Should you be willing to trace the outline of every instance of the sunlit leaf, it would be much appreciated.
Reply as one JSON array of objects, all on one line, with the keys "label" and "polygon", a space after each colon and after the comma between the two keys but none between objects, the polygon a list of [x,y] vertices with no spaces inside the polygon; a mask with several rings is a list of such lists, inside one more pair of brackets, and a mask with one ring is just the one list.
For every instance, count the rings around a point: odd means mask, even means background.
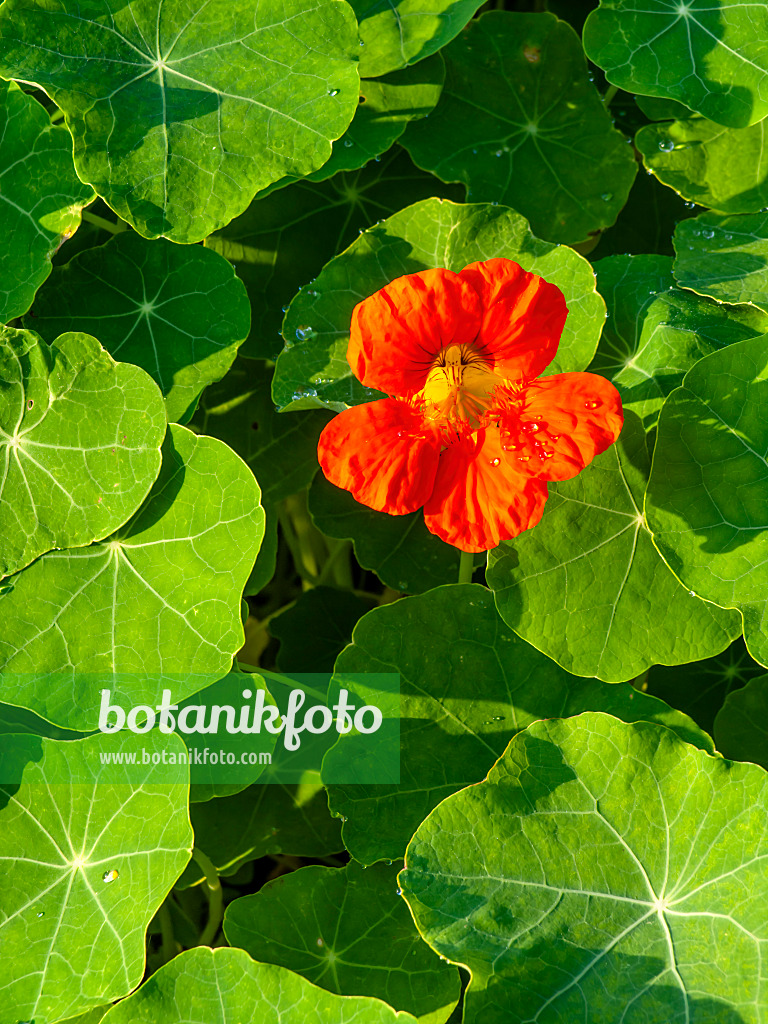
[{"label": "sunlit leaf", "polygon": [[723,302],[736,304],[748,303],[768,312],[768,212],[740,216],[725,216],[714,213],[706,213],[678,225],[674,238],[675,252],[674,275],[681,286]]}]

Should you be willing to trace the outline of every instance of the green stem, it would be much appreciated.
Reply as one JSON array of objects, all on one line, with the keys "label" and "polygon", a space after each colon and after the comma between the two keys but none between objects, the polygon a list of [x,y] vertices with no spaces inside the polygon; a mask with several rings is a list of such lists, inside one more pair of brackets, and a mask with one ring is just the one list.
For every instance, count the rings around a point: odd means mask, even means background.
[{"label": "green stem", "polygon": [[351,541],[345,540],[339,540],[335,542],[330,541],[331,548],[329,556],[326,560],[317,581],[317,585],[326,583],[329,578],[333,578],[334,582],[345,589],[353,590],[353,584],[349,559],[349,555],[351,551]]},{"label": "green stem", "polygon": [[608,107],[614,98],[618,91],[618,87],[611,84],[605,93],[602,98],[602,102],[606,108]]},{"label": "green stem", "polygon": [[167,901],[162,904],[158,915],[161,931],[161,937],[162,941],[161,950],[162,963],[166,964],[177,955],[177,946],[174,931],[172,918]]},{"label": "green stem", "polygon": [[217,870],[209,858],[195,846],[192,853],[192,858],[205,875],[205,883],[204,887],[208,902],[208,921],[199,938],[199,946],[210,946],[218,933],[223,916],[223,892]]},{"label": "green stem", "polygon": [[461,551],[460,554],[459,573],[458,584],[471,583],[474,566],[474,553]]},{"label": "green stem", "polygon": [[112,222],[86,209],[82,211],[82,217],[83,221],[94,224],[96,226],[113,234],[121,233],[127,229],[127,225],[124,221]]},{"label": "green stem", "polygon": [[50,123],[54,124],[61,120],[65,117],[65,112],[60,109],[56,109],[50,116]]},{"label": "green stem", "polygon": [[312,585],[316,582],[316,576],[305,566],[304,555],[301,545],[292,524],[291,518],[286,510],[278,507],[278,518],[282,532],[292,556],[295,568],[301,578]]}]

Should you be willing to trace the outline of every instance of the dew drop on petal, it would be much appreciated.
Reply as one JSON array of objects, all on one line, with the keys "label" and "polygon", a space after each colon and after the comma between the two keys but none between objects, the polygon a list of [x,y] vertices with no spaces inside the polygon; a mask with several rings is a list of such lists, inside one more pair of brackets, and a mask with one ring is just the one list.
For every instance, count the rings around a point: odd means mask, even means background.
[{"label": "dew drop on petal", "polygon": [[556,435],[552,434],[550,437],[551,441],[556,442],[560,439],[560,435]]},{"label": "dew drop on petal", "polygon": [[538,423],[527,423],[522,428],[523,432],[528,433],[536,433],[540,428]]},{"label": "dew drop on petal", "polygon": [[526,455],[522,455],[517,457],[517,460],[522,462],[526,462],[530,460],[530,456]]},{"label": "dew drop on petal", "polygon": [[587,401],[584,406],[588,409],[594,409],[598,407],[599,403],[596,401]]},{"label": "dew drop on petal", "polygon": [[549,458],[553,457],[553,452],[545,450],[544,451],[543,449],[541,454],[543,458]]},{"label": "dew drop on petal", "polygon": [[493,466],[498,466],[500,463],[500,459],[497,457],[494,458],[490,460],[490,465]]}]

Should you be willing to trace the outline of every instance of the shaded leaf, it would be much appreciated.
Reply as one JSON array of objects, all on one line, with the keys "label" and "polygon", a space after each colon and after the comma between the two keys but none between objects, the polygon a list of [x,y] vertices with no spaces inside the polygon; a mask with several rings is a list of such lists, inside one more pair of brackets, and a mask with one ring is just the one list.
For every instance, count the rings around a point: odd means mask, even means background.
[{"label": "shaded leaf", "polygon": [[558,242],[580,242],[613,223],[626,200],[637,170],[634,157],[624,137],[616,131],[596,89],[590,81],[580,41],[571,27],[549,14],[515,14],[493,10],[472,23],[444,52],[446,79],[441,99],[430,119],[411,125],[401,140],[416,164],[447,180],[466,184],[468,200],[505,203],[527,218],[536,236]]},{"label": "shaded leaf", "polygon": [[750,215],[725,216],[714,213],[706,213],[679,225],[674,236],[675,252],[674,275],[681,286],[723,302],[735,304],[748,303],[768,312],[768,214],[764,212]]},{"label": "shaded leaf", "polygon": [[679,664],[712,656],[723,650],[741,631],[737,616],[699,599],[678,581],[656,550],[641,509],[650,465],[645,438],[638,418],[628,411],[620,439],[573,480],[553,485],[540,525],[489,553],[488,579],[502,617],[516,632],[569,671],[612,681],[632,679],[654,663]]},{"label": "shaded leaf", "polygon": [[332,672],[337,655],[350,642],[355,624],[371,608],[371,602],[362,600],[355,593],[326,586],[318,586],[301,594],[293,606],[270,619],[268,628],[271,635],[281,641],[276,663],[280,671],[305,673]]},{"label": "shaded leaf", "polygon": [[0,327],[0,576],[14,573],[50,549],[82,546],[104,537],[126,522],[145,498],[161,467],[160,448],[166,428],[164,408],[156,386],[142,369],[116,361],[88,334],[65,334],[49,347],[35,333]]},{"label": "shaded leaf", "polygon": [[764,674],[749,681],[744,687],[729,694],[715,720],[714,733],[718,748],[724,756],[734,760],[754,762],[768,769],[768,675]]},{"label": "shaded leaf", "polygon": [[169,421],[186,421],[204,387],[225,375],[250,327],[250,308],[245,290],[227,261],[199,246],[181,247],[165,240],[150,242],[131,231],[115,235],[102,247],[85,250],[63,267],[57,268],[35,301],[34,310],[24,323],[50,341],[65,331],[86,331],[96,336],[113,357],[143,367],[163,391]]}]

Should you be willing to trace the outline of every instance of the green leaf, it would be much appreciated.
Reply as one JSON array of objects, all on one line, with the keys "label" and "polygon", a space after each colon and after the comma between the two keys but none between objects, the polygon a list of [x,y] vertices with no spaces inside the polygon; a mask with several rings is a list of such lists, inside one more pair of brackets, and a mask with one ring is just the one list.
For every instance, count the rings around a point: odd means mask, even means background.
[{"label": "green leaf", "polygon": [[63,108],[73,140],[76,171],[122,217],[148,238],[163,234],[177,242],[196,242],[243,211],[256,192],[287,174],[308,174],[329,160],[332,141],[344,132],[356,109],[358,97],[357,28],[351,8],[339,0],[322,0],[311,8],[298,0],[261,0],[256,8],[247,0],[192,0],[168,5],[161,0],[110,0],[83,8],[78,0],[8,0],[0,14],[0,73],[39,85]]},{"label": "green leaf", "polygon": [[377,608],[357,623],[352,644],[337,659],[335,680],[343,686],[345,676],[363,672],[399,672],[401,677],[401,782],[399,786],[328,785],[330,809],[344,818],[342,837],[350,853],[363,863],[402,857],[409,839],[418,826],[446,796],[483,779],[494,761],[502,754],[511,736],[537,719],[578,714],[587,710],[601,710],[627,721],[650,720],[667,725],[687,741],[712,752],[712,741],[685,716],[625,684],[610,686],[596,680],[573,677],[511,632],[500,619],[488,589],[477,585],[453,585]]},{"label": "green leaf", "polygon": [[113,236],[104,246],[83,251],[64,267],[57,268],[36,298],[33,311],[24,323],[50,341],[65,331],[86,331],[96,336],[113,357],[142,367],[158,384],[164,396],[169,421],[181,421],[188,417],[204,387],[225,375],[250,328],[250,309],[245,289],[226,260],[199,246],[180,247],[165,240],[150,242],[131,231]]},{"label": "green leaf", "polygon": [[276,403],[296,409],[323,405],[339,411],[379,395],[362,387],[352,374],[346,356],[351,316],[355,305],[397,277],[439,266],[458,272],[471,262],[506,256],[558,286],[565,296],[569,314],[556,358],[546,371],[550,373],[585,369],[594,353],[603,323],[604,304],[595,290],[594,276],[589,263],[571,249],[534,238],[524,218],[512,210],[494,205],[462,205],[430,198],[405,209],[363,233],[351,246],[328,264],[310,288],[303,289],[291,303],[283,326],[286,348],[277,361],[273,391]]},{"label": "green leaf", "polygon": [[747,128],[726,128],[700,117],[644,127],[636,135],[634,143],[643,157],[645,166],[665,184],[674,189],[685,199],[722,212],[734,214],[756,212],[768,205],[768,155],[765,151],[766,122],[762,121]]},{"label": "green leaf", "polygon": [[84,738],[84,733],[77,731],[67,730],[51,724],[32,712],[26,709],[7,704],[0,704],[0,736],[19,734],[39,736],[59,740],[74,740]]},{"label": "green leaf", "polygon": [[734,344],[699,361],[686,376],[682,386],[670,395],[661,413],[653,467],[646,500],[646,512],[655,543],[677,576],[703,598],[728,608],[738,608],[744,620],[744,637],[752,658],[768,666],[768,536],[766,518],[768,503],[768,472],[764,454],[768,445],[768,336]]},{"label": "green leaf", "polygon": [[691,118],[694,114],[690,109],[678,101],[655,97],[638,95],[635,99],[636,104],[647,118],[653,121],[678,120]]},{"label": "green leaf", "polygon": [[764,669],[749,657],[742,637],[739,637],[728,649],[713,658],[672,667],[657,665],[650,668],[644,688],[646,692],[661,699],[692,717],[702,729],[713,736],[715,717],[729,693],[734,689],[742,686],[754,676],[763,674]]},{"label": "green leaf", "polygon": [[768,312],[768,214],[762,213],[740,216],[724,216],[714,213],[707,213],[681,223],[676,230],[674,240],[676,255],[674,274],[680,286],[711,297],[719,301],[733,304],[748,303]]},{"label": "green leaf", "polygon": [[422,60],[441,49],[458,34],[482,4],[480,0],[390,0],[386,4],[379,0],[350,0],[359,23],[362,49],[359,68],[362,77],[375,77]]},{"label": "green leaf", "polygon": [[443,963],[419,936],[404,900],[396,899],[398,867],[378,865],[365,869],[353,862],[341,869],[309,866],[269,882],[258,893],[235,900],[227,908],[223,929],[229,945],[243,948],[256,960],[286,967],[322,988],[340,995],[369,995],[382,1000],[394,1008],[407,1011],[423,1024],[443,1024],[458,1001],[461,985],[457,969]]},{"label": "green leaf", "polygon": [[764,674],[749,681],[746,686],[729,694],[715,720],[715,736],[718,748],[726,757],[734,760],[754,762],[768,769],[768,675]]},{"label": "green leaf", "polygon": [[244,588],[244,596],[253,596],[259,594],[275,575],[277,560],[278,536],[278,517],[275,509],[262,503],[265,517],[264,536],[253,568]]},{"label": "green leaf", "polygon": [[0,327],[0,577],[16,572],[50,549],[86,545],[111,533],[132,515],[148,493],[160,469],[160,448],[166,428],[164,407],[156,386],[141,369],[115,361],[87,334],[66,334],[50,347],[31,332]]},{"label": "green leaf", "polygon": [[[765,920],[768,789],[765,772],[752,765],[733,765],[687,745],[668,729],[644,722],[628,725],[601,713],[535,724],[515,738],[485,781],[447,799],[419,828],[408,849],[400,880],[420,932],[438,952],[473,972],[463,1011],[466,1024],[582,1021],[593,1024],[633,1020],[645,1024],[691,1021],[733,1023],[762,1020],[767,1005],[760,970],[762,944],[768,937]],[[727,841],[737,826],[738,842]]]},{"label": "green leaf", "polygon": [[156,1024],[177,1024],[181,1021],[205,1020],[207,1024],[240,1024],[244,1021],[257,1021],[261,1024],[354,1024],[415,1024],[414,1018],[407,1014],[396,1014],[393,1009],[376,999],[361,997],[340,997],[318,988],[292,972],[277,966],[253,962],[244,951],[236,949],[199,947],[184,952],[151,976],[137,992],[111,1009],[104,1019],[105,1024],[135,1024],[140,1021]]},{"label": "green leaf", "polygon": [[720,124],[739,128],[759,121],[768,114],[768,55],[763,41],[768,37],[768,8],[735,0],[687,0],[672,4],[667,0],[601,0],[600,7],[587,18],[583,39],[587,56],[605,71],[608,82],[632,92],[677,100],[691,109]]},{"label": "green leaf", "polygon": [[183,427],[172,425],[164,445],[162,470],[146,501],[126,525],[99,545],[49,553],[12,579],[12,589],[0,597],[0,619],[5,623],[0,644],[0,695],[4,701],[28,707],[52,722],[71,728],[96,729],[105,674],[116,673],[112,699],[128,708],[140,703],[156,704],[164,687],[170,688],[174,699],[182,699],[227,673],[243,639],[239,599],[258,550],[264,526],[258,487],[249,470],[232,451],[216,439],[195,436]]},{"label": "green leaf", "polygon": [[712,656],[723,650],[741,631],[736,615],[702,601],[677,580],[655,548],[641,508],[650,464],[642,425],[634,414],[627,412],[621,438],[573,480],[553,485],[540,525],[489,553],[488,579],[502,617],[517,633],[568,670],[580,675],[593,675],[610,682],[636,677],[654,663],[679,664]]},{"label": "green leaf", "polygon": [[624,406],[641,416],[646,429],[655,426],[664,398],[681,383],[685,372],[701,357],[726,345],[768,332],[768,316],[754,309],[733,309],[676,287],[672,272],[672,259],[663,256],[642,255],[612,257],[595,263],[598,288],[606,301],[608,316],[595,358],[589,369],[610,379],[618,389]]},{"label": "green leaf", "polygon": [[320,472],[309,489],[309,511],[316,526],[329,537],[353,540],[356,561],[364,568],[375,572],[383,582],[393,590],[411,593],[420,593],[442,584],[454,582],[458,579],[460,552],[427,530],[421,510],[401,517],[373,510],[357,502],[350,493],[333,485]]},{"label": "green leaf", "polygon": [[371,601],[364,601],[352,592],[328,586],[318,586],[301,594],[291,607],[269,620],[269,633],[281,642],[276,661],[278,669],[283,672],[311,673],[316,672],[332,672],[335,660],[342,649],[350,642],[355,624],[371,607]]},{"label": "green leaf", "polygon": [[51,126],[48,114],[37,100],[23,92],[15,83],[0,82],[0,240],[0,274],[2,281],[0,292],[0,320],[4,323],[26,312],[32,303],[36,290],[51,272],[51,259],[61,244],[76,231],[80,223],[82,208],[94,199],[93,190],[77,178],[72,161],[70,137],[64,128]]},{"label": "green leaf", "polygon": [[463,34],[445,50],[446,80],[441,99],[429,120],[412,124],[402,138],[415,163],[445,180],[465,183],[469,200],[508,204],[528,219],[534,233],[541,238],[568,243],[579,242],[612,224],[626,201],[636,173],[636,161],[624,137],[612,127],[610,116],[589,77],[580,41],[571,27],[550,14],[515,14],[493,10],[470,24]]},{"label": "green leaf", "polygon": [[332,257],[355,240],[360,231],[408,203],[436,195],[459,199],[463,191],[455,186],[445,186],[432,176],[416,169],[403,149],[396,148],[380,162],[371,164],[362,171],[340,175],[320,184],[304,181],[255,200],[244,214],[221,231],[207,239],[205,244],[230,260],[247,287],[253,314],[251,334],[240,352],[249,357],[275,358],[281,349],[281,326],[285,309],[300,287],[312,281]]},{"label": "green leaf", "polygon": [[50,1024],[126,995],[142,980],[145,964],[145,934],[150,921],[189,858],[193,838],[187,811],[188,767],[147,767],[147,780],[140,785],[120,781],[120,769],[100,767],[101,752],[164,752],[181,754],[185,748],[180,738],[152,733],[141,737],[128,733],[117,736],[100,735],[73,742],[4,737],[3,752],[8,754],[12,746],[29,748],[30,761],[17,792],[0,787],[0,873],[4,895],[0,927],[4,969],[0,989],[4,1019]]}]

